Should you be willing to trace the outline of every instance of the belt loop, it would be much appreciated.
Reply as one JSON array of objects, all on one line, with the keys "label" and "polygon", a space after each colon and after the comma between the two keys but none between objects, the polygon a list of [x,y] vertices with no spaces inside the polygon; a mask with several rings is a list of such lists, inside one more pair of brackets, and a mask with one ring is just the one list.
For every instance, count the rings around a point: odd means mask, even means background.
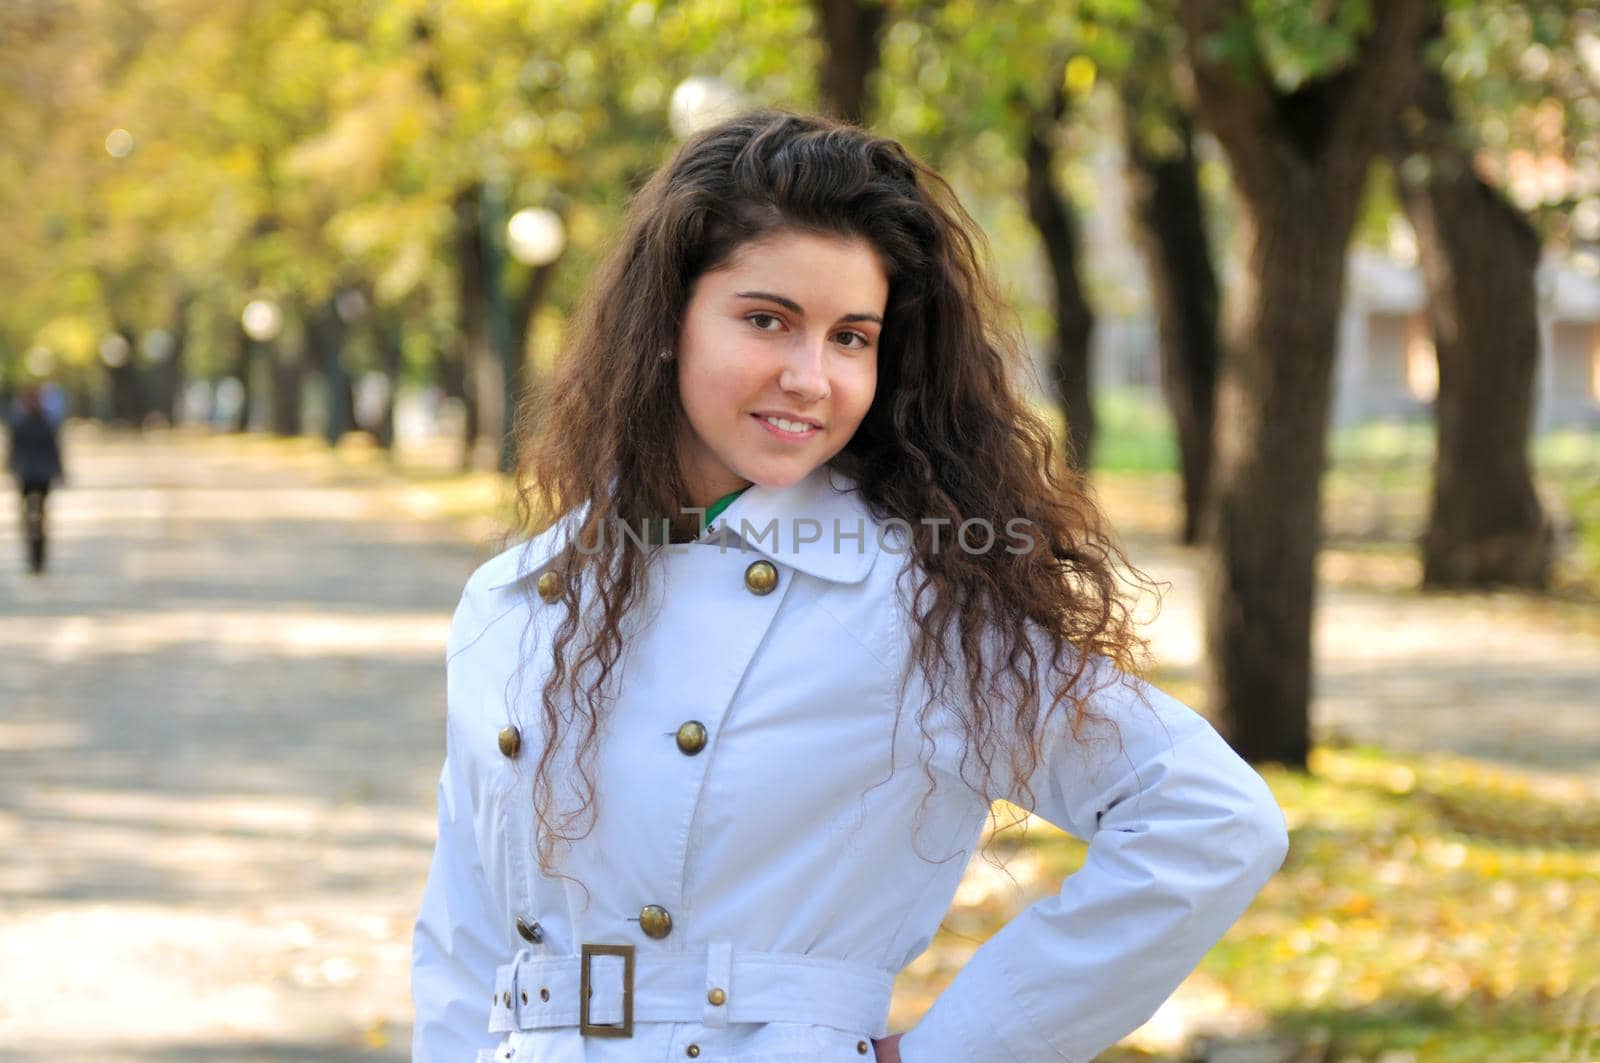
[{"label": "belt loop", "polygon": [[716,942],[708,944],[706,978],[706,1000],[702,1024],[707,1027],[724,1027],[728,1025],[735,987],[731,985],[732,961],[732,945],[728,942]]}]

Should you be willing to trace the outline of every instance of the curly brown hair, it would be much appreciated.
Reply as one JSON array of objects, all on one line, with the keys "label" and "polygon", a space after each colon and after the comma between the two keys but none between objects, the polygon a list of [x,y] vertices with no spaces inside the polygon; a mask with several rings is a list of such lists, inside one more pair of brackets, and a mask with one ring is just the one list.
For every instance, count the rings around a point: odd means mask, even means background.
[{"label": "curly brown hair", "polygon": [[[624,648],[620,624],[637,599],[652,548],[629,536],[604,536],[606,522],[682,512],[690,495],[673,455],[683,419],[674,366],[656,355],[673,347],[697,276],[722,266],[743,245],[785,232],[864,239],[879,251],[889,280],[875,395],[861,426],[830,464],[857,482],[862,499],[879,519],[900,518],[912,529],[907,554],[917,585],[906,604],[916,632],[909,663],[922,669],[932,695],[917,717],[922,729],[936,700],[955,712],[967,739],[960,765],[976,764],[975,789],[995,797],[997,770],[1025,781],[1039,764],[1041,725],[1061,705],[1077,738],[1089,707],[1091,658],[1102,655],[1126,675],[1141,674],[1149,656],[1119,582],[1150,584],[1119,549],[1085,482],[1023,391],[1033,374],[1015,315],[1006,307],[984,263],[987,243],[946,182],[896,142],[827,118],[762,107],[690,136],[631,199],[623,232],[591,280],[555,377],[519,404],[516,520],[504,542],[523,538],[586,506],[586,515],[560,559],[567,609],[551,640],[551,667],[541,695],[544,747],[533,781],[541,867],[551,872],[556,842],[584,837],[593,827],[595,744],[607,698],[602,691]],[[955,526],[972,519],[1032,521],[1032,551],[940,551],[931,522],[943,518]],[[565,717],[576,727],[579,808],[556,813],[552,758]],[[577,647],[580,587],[592,586],[601,610],[593,637]],[[963,697],[945,696],[951,679],[965,679]],[[1041,666],[1053,693],[1040,710]],[[1023,783],[1019,804],[1031,810],[1034,798]]]}]

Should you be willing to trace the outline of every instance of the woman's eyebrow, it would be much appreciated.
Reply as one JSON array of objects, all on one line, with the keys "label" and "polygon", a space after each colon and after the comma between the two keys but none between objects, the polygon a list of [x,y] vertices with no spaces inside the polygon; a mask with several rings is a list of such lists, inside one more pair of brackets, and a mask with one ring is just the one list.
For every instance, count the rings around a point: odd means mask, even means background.
[{"label": "woman's eyebrow", "polygon": [[[803,308],[796,302],[786,297],[773,293],[762,291],[741,291],[733,294],[740,297],[763,299],[775,302],[801,317],[805,317]],[[839,320],[844,322],[867,321],[882,325],[882,319],[879,315],[868,313],[859,312],[842,316]]]}]

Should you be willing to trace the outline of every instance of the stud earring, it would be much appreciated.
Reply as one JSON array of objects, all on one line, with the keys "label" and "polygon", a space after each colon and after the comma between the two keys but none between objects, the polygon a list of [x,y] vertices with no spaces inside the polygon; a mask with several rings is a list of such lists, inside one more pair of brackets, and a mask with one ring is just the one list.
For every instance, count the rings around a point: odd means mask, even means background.
[{"label": "stud earring", "polygon": [[666,348],[660,349],[659,356],[660,360],[664,361],[670,361],[672,357],[672,353],[670,349]]}]

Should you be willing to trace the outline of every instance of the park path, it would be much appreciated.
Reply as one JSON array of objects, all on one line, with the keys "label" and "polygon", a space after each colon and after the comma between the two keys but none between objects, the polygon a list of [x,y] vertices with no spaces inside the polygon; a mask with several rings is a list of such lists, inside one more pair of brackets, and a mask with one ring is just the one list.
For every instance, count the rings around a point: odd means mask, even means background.
[{"label": "park path", "polygon": [[25,576],[10,503],[0,530],[0,882],[0,1060],[359,1060],[409,1058],[408,938],[432,841],[434,792],[442,744],[443,648],[450,613],[478,552],[454,528],[407,513],[403,489],[387,478],[286,458],[268,447],[220,446],[168,436],[104,437],[86,428],[65,443],[74,482],[51,499],[53,563],[44,578]]},{"label": "park path", "polygon": [[[443,639],[461,585],[482,553],[458,525],[424,516],[413,492],[394,479],[273,447],[168,436],[107,436],[79,427],[68,441],[74,483],[51,500],[55,542],[50,573],[24,576],[14,518],[0,520],[0,929],[0,1061],[322,1061],[407,1059],[409,934],[432,841],[434,787],[442,741]],[[1600,646],[1593,609],[1554,610],[1505,596],[1438,599],[1335,585],[1325,592],[1319,622],[1318,729],[1406,748],[1444,748],[1561,773],[1600,773]],[[1189,682],[1199,661],[1198,580],[1191,555],[1136,536],[1134,558],[1172,586],[1152,633],[1167,676]],[[1151,1029],[1180,1030],[1206,1019],[1203,990],[1177,997]]]}]

